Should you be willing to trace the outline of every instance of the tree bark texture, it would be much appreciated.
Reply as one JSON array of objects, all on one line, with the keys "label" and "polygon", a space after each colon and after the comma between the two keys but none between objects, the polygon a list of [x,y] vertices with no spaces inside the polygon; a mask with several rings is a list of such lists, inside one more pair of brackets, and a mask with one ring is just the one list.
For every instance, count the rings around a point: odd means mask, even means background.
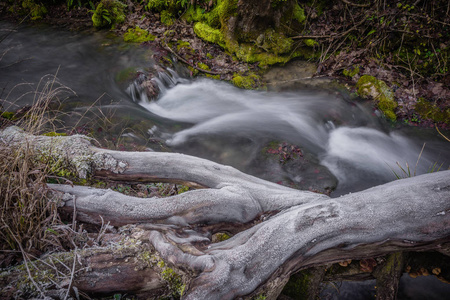
[{"label": "tree bark texture", "polygon": [[[397,252],[447,248],[450,241],[450,170],[395,181],[363,191],[335,198],[310,192],[294,190],[247,175],[233,168],[202,159],[176,153],[122,152],[96,148],[85,138],[80,136],[62,137],[50,137],[32,136],[15,127],[10,127],[0,132],[0,137],[11,147],[18,147],[26,143],[33,146],[37,153],[48,153],[47,149],[53,145],[58,149],[49,153],[63,156],[66,162],[79,171],[80,176],[101,176],[129,182],[164,181],[183,181],[202,188],[164,199],[131,197],[112,191],[82,186],[50,185],[56,197],[63,201],[65,209],[71,211],[76,205],[77,217],[84,222],[99,224],[102,218],[114,225],[137,224],[145,231],[145,238],[156,254],[166,264],[183,273],[183,299],[225,299],[248,298],[262,294],[276,297],[270,291],[279,290],[291,275],[303,269],[351,259],[363,259]],[[398,277],[402,262],[396,255],[392,254],[388,276]],[[210,243],[212,234],[224,230],[235,233],[230,239],[214,244]],[[152,274],[145,280],[149,284],[139,289],[161,288]],[[90,292],[85,285],[79,285],[79,289]],[[98,259],[107,262],[108,257]],[[135,276],[144,276],[136,271]],[[77,277],[75,283],[82,282]],[[380,274],[379,280],[385,280]]]}]

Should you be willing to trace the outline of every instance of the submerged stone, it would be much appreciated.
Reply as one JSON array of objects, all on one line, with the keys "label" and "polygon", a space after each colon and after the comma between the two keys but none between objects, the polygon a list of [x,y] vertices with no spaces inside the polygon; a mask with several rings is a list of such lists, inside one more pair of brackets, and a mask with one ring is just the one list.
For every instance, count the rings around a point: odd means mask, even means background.
[{"label": "submerged stone", "polygon": [[299,146],[287,143],[274,141],[266,145],[260,152],[259,156],[253,161],[254,171],[253,169],[252,174],[263,179],[301,190],[308,190],[316,192],[328,194],[336,188],[337,184],[337,180],[331,172],[325,167],[320,164],[317,158],[310,154],[302,150]]}]

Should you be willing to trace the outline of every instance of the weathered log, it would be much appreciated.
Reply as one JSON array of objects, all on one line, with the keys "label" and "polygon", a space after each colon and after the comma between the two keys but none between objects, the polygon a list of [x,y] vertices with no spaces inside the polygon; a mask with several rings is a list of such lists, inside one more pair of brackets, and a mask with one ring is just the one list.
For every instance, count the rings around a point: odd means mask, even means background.
[{"label": "weathered log", "polygon": [[[186,155],[170,153],[156,153],[118,152],[93,147],[86,138],[80,136],[66,137],[40,137],[29,135],[16,128],[9,128],[0,132],[0,136],[14,148],[28,142],[41,155],[58,155],[83,176],[101,174],[110,176],[116,180],[141,181],[160,179],[165,180],[184,180],[205,188],[162,199],[140,199],[105,190],[77,186],[51,185],[52,189],[62,192],[62,199],[68,209],[75,206],[79,217],[86,222],[98,223],[97,214],[114,224],[137,223],[150,230],[147,238],[163,261],[189,274],[184,280],[183,299],[232,299],[240,297],[251,297],[261,293],[275,299],[274,291],[279,291],[291,274],[303,269],[350,259],[361,259],[403,251],[438,249],[447,249],[450,241],[450,170],[400,180],[359,192],[332,199],[324,195],[290,189],[242,173],[233,168]],[[247,229],[220,243],[210,244],[211,234],[224,226],[245,223]],[[255,218],[267,215],[255,222]],[[70,146],[74,140],[77,146]]]}]

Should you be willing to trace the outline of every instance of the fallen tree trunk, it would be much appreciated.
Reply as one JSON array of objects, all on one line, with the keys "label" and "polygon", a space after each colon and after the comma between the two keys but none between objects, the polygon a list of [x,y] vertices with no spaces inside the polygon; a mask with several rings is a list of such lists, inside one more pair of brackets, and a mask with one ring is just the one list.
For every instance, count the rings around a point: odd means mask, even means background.
[{"label": "fallen tree trunk", "polygon": [[[100,217],[114,225],[137,224],[146,230],[145,237],[158,257],[176,273],[180,273],[177,285],[184,299],[234,299],[240,297],[248,298],[260,294],[274,299],[291,275],[302,269],[350,259],[360,259],[385,255],[396,252],[447,249],[450,241],[450,171],[444,171],[396,181],[360,192],[333,199],[324,195],[295,190],[258,179],[240,172],[235,169],[205,160],[180,154],[120,152],[96,148],[83,136],[61,137],[49,137],[33,136],[11,126],[0,133],[0,137],[11,147],[18,147],[25,143],[31,145],[39,155],[53,155],[55,160],[66,162],[66,167],[76,169],[80,177],[94,176],[107,176],[115,180],[147,182],[156,180],[186,182],[201,189],[162,199],[143,199],[124,195],[112,191],[80,186],[51,185],[56,197],[64,201],[65,209],[71,211],[76,207],[77,217],[84,222],[99,224]],[[235,231],[236,235],[220,243],[211,244],[211,235],[222,230]],[[92,271],[86,270],[75,278],[75,284]],[[81,284],[78,289],[93,293]],[[149,287],[144,288],[132,291],[138,294]],[[161,289],[161,285],[154,284],[155,290]],[[127,276],[133,276],[132,272],[127,271]],[[137,278],[143,274],[136,272]]]}]

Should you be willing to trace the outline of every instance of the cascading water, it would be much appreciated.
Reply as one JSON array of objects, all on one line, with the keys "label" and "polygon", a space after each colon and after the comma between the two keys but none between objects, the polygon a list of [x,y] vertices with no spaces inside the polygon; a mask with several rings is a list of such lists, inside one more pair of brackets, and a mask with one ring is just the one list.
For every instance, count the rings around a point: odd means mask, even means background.
[{"label": "cascading water", "polygon": [[[436,162],[444,169],[449,167],[450,151],[447,142],[443,142],[433,130],[411,129],[407,132],[390,128],[363,103],[350,101],[338,95],[321,91],[298,91],[290,93],[279,93],[244,91],[225,83],[206,79],[188,80],[169,69],[153,77],[143,66],[155,68],[151,49],[124,44],[120,41],[107,38],[100,32],[86,34],[62,31],[44,27],[34,28],[23,26],[6,37],[0,44],[0,94],[2,110],[14,110],[33,102],[33,89],[44,75],[53,74],[77,94],[64,101],[64,108],[70,121],[65,125],[82,124],[97,134],[102,130],[105,138],[129,138],[132,142],[141,143],[147,150],[166,150],[164,141],[172,150],[203,157],[236,167],[246,172],[274,181],[274,169],[294,183],[307,182],[304,188],[313,182],[323,180],[325,169],[329,169],[339,180],[335,196],[395,179],[391,168],[401,174],[397,161],[405,168],[407,161],[413,172],[424,141],[426,145],[417,167],[417,173],[427,172]],[[303,157],[312,167],[305,167],[277,161],[285,149],[292,149],[295,155],[299,150],[291,145],[284,147],[275,161],[266,160],[268,145],[275,141],[301,146]],[[431,296],[430,290],[448,294],[448,286],[438,286],[439,281],[420,284],[420,279],[407,283],[403,290],[419,287],[426,292],[429,299],[443,299],[438,296]],[[90,111],[99,112],[100,117],[107,116],[105,127],[86,122]],[[159,96],[150,101],[145,88],[149,81]],[[16,27],[0,21],[0,29]],[[421,299],[419,292],[413,291],[407,295],[419,295],[413,299]],[[349,296],[343,299],[363,299],[363,297]],[[133,133],[126,126],[137,128]],[[113,111],[114,117],[103,113]],[[151,139],[157,142],[146,145]],[[123,119],[129,122],[122,126]],[[137,132],[145,132],[137,137]],[[341,288],[342,296],[346,292]]]},{"label": "cascading water", "polygon": [[[139,100],[140,105],[152,113],[170,120],[190,124],[180,131],[161,133],[167,143],[175,150],[203,156],[257,175],[252,169],[252,162],[266,143],[273,141],[285,141],[300,146],[302,150],[318,158],[321,164],[327,167],[339,181],[338,190],[336,195],[365,188],[395,179],[394,172],[402,174],[397,162],[406,170],[409,165],[410,171],[420,174],[428,171],[436,161],[434,155],[443,149],[436,149],[430,144],[425,148],[416,167],[422,144],[406,137],[398,131],[389,132],[381,119],[368,108],[353,101],[347,101],[335,94],[316,91],[298,91],[294,93],[275,93],[256,91],[247,91],[238,89],[227,83],[206,79],[199,79],[192,81],[181,81],[171,73],[170,88],[166,83],[160,88],[161,94],[156,101],[148,102],[146,98]],[[440,159],[448,157],[443,150]],[[300,173],[297,180],[303,180]],[[432,152],[434,158],[429,157]]]}]

